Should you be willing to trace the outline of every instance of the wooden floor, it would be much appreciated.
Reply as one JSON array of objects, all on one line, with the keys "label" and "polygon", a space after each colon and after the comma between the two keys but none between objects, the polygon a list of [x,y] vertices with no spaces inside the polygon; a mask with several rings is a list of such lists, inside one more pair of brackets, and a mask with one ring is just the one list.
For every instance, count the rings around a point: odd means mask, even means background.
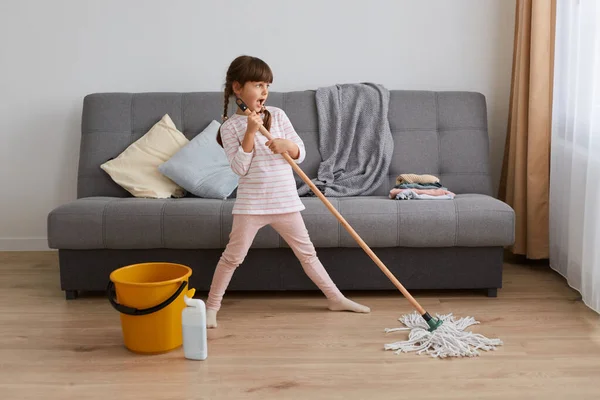
[{"label": "wooden floor", "polygon": [[323,298],[317,294],[226,295],[218,329],[209,331],[209,358],[205,361],[190,361],[183,358],[181,349],[157,356],[142,356],[129,353],[122,344],[119,316],[102,296],[84,297],[67,302],[59,287],[57,258],[54,252],[37,253],[0,253],[0,399],[178,399],[471,399],[600,399],[600,317],[582,303],[577,292],[568,287],[563,278],[543,266],[505,264],[504,287],[495,298],[488,298],[479,293],[459,292],[413,293],[431,314],[452,312],[457,316],[472,315],[482,323],[471,331],[502,339],[506,345],[476,358],[438,360],[413,354],[396,355],[383,349],[383,344],[401,339],[405,333],[384,334],[384,328],[400,326],[396,318],[413,311],[399,292],[356,294],[348,295],[370,306],[373,313],[365,315],[325,311]]}]

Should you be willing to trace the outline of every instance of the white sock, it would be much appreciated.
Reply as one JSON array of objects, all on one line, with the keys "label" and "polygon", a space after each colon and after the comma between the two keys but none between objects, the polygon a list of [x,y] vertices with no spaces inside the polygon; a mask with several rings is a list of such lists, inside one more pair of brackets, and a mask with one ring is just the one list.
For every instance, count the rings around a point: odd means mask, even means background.
[{"label": "white sock", "polygon": [[345,297],[334,300],[328,300],[328,308],[333,311],[349,311],[361,313],[370,313],[370,308],[366,306],[357,303]]},{"label": "white sock", "polygon": [[206,312],[206,319],[207,327],[208,329],[217,327],[217,311],[212,309],[207,309]]}]

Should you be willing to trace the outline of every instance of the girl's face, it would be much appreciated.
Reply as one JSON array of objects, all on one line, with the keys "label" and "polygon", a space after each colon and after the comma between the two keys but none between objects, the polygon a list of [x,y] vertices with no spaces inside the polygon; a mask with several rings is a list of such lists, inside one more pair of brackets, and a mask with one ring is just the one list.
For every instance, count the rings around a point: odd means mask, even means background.
[{"label": "girl's face", "polygon": [[[246,82],[242,87],[238,82],[234,82],[233,86],[234,92],[248,107],[249,109],[258,113],[262,110],[268,96],[270,83],[266,82]],[[241,114],[241,110],[236,110]]]}]

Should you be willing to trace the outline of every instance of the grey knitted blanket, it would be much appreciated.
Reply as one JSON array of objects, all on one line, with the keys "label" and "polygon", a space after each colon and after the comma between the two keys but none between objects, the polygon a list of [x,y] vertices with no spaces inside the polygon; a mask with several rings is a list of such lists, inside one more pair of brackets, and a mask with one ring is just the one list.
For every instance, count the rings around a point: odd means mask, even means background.
[{"label": "grey knitted blanket", "polygon": [[[319,148],[322,160],[316,177],[312,181],[324,195],[335,197],[368,195],[375,191],[386,179],[393,152],[393,141],[388,120],[389,91],[379,84],[369,83],[354,83],[350,84],[341,84],[317,89],[316,95],[319,129]],[[301,181],[297,192],[300,196],[313,194],[308,185]]]}]

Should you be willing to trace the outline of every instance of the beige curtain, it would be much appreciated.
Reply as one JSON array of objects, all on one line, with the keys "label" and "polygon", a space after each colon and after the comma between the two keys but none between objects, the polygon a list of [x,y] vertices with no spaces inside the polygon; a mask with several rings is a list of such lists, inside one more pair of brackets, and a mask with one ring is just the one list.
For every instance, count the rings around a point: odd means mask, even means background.
[{"label": "beige curtain", "polygon": [[508,128],[499,191],[499,198],[512,206],[516,213],[515,244],[509,249],[515,254],[523,255],[531,259],[544,259],[549,257],[549,184],[551,121],[555,16],[555,0],[517,0],[514,39],[514,47]]}]

